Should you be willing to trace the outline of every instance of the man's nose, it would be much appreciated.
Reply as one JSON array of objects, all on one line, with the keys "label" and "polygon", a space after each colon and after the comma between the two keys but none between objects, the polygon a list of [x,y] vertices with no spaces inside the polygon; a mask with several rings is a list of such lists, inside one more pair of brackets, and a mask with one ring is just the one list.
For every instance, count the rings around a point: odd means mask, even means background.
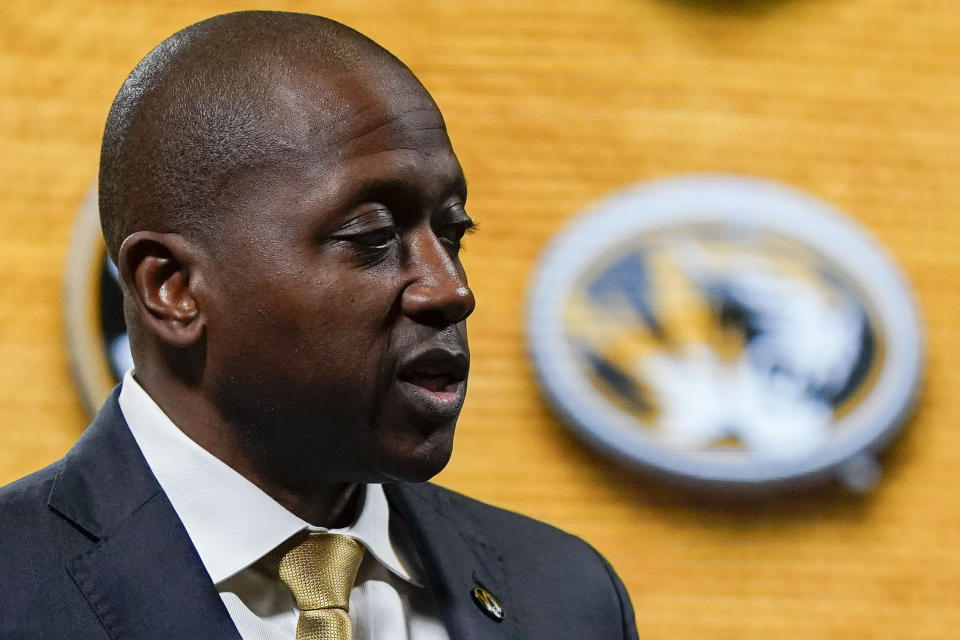
[{"label": "man's nose", "polygon": [[417,233],[409,250],[407,267],[410,273],[410,279],[402,294],[401,305],[404,314],[422,324],[441,327],[448,326],[464,320],[475,308],[474,295],[467,285],[466,276],[460,263],[432,232]]}]

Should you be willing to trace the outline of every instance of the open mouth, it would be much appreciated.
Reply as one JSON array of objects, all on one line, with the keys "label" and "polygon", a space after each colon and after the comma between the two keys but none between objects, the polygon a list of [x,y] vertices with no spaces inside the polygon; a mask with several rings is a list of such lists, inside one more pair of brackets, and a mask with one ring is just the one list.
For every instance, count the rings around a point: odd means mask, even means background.
[{"label": "open mouth", "polygon": [[415,385],[432,392],[451,392],[455,390],[456,386],[460,381],[450,374],[433,374],[421,371],[411,371],[401,376],[401,380]]},{"label": "open mouth", "polygon": [[468,359],[464,353],[448,351],[444,349],[431,349],[405,362],[400,368],[399,379],[435,394],[454,393],[458,390],[461,383],[466,379],[468,368]]}]

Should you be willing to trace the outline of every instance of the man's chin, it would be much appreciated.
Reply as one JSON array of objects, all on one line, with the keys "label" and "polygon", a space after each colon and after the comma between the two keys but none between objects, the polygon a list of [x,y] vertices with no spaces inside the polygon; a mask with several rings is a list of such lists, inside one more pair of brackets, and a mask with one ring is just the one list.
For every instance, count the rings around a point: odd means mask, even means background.
[{"label": "man's chin", "polygon": [[371,467],[383,482],[409,482],[416,483],[428,481],[445,468],[452,456],[453,427],[433,433],[432,437],[420,443],[415,447],[405,447],[380,451],[371,462]]}]

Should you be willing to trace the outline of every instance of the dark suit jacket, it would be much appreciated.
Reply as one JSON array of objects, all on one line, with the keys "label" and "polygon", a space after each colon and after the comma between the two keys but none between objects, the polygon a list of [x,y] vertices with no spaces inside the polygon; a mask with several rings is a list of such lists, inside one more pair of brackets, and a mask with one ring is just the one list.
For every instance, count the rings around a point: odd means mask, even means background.
[{"label": "dark suit jacket", "polygon": [[[148,467],[124,421],[115,393],[65,458],[0,490],[0,638],[76,638],[239,639],[236,629],[173,508]],[[536,521],[482,504],[434,485],[397,485],[385,487],[392,508],[408,525],[438,599],[441,614],[453,640],[614,639],[637,638],[631,604],[621,582],[600,555],[582,541]],[[470,596],[476,584],[485,587],[501,601],[506,618],[499,622],[485,614]]]}]

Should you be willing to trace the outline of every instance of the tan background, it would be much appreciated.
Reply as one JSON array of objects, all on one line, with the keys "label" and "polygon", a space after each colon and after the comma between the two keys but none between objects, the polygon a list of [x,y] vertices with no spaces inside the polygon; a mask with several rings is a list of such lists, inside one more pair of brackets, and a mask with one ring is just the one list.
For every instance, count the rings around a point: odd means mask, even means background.
[{"label": "tan background", "polygon": [[[610,559],[629,587],[645,639],[955,638],[960,631],[960,433],[960,345],[953,320],[960,310],[960,190],[960,13],[955,0],[787,0],[762,2],[654,0],[343,2],[276,2],[273,7],[319,12],[358,27],[398,54],[421,76],[442,107],[471,184],[471,209],[483,232],[469,239],[466,257],[480,305],[471,323],[474,373],[454,460],[439,482],[498,504],[534,515],[585,537]],[[569,437],[539,399],[526,356],[522,328],[523,301],[532,263],[549,237],[585,204],[633,181],[693,171],[745,172],[791,183],[845,208],[878,236],[904,267],[917,290],[928,330],[927,386],[909,432],[884,459],[886,474],[879,489],[863,500],[829,489],[788,498],[732,504],[687,496],[612,465]],[[75,211],[95,177],[102,123],[114,92],[133,65],[153,45],[188,22],[248,5],[213,1],[115,2],[4,2],[0,11],[0,482],[10,481],[61,456],[82,431],[86,420],[68,371],[61,306],[61,279]]]}]

